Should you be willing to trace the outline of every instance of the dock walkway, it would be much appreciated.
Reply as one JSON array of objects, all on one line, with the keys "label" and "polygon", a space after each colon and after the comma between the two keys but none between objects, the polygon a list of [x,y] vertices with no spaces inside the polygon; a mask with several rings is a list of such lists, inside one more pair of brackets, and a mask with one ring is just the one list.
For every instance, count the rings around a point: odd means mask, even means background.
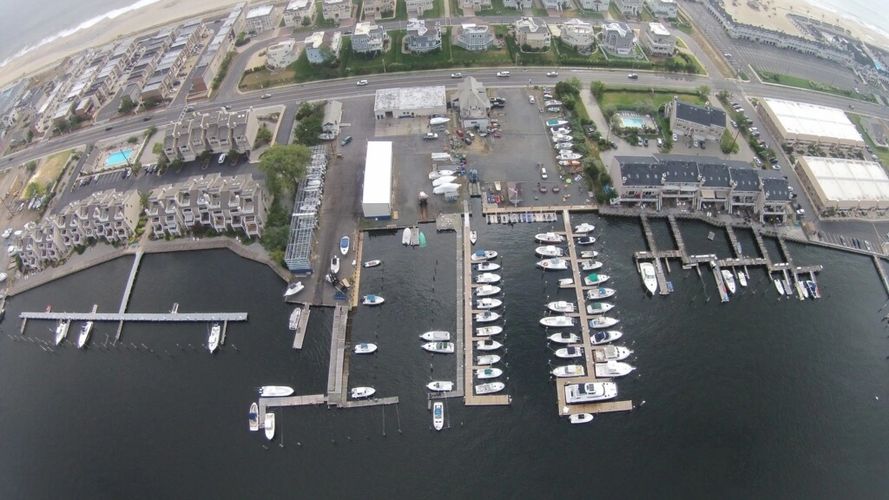
[{"label": "dock walkway", "polygon": [[293,349],[301,349],[303,345],[307,328],[310,312],[311,310],[309,304],[299,304],[296,306],[302,309],[296,331],[295,330],[292,346]]},{"label": "dock walkway", "polygon": [[199,313],[111,313],[85,312],[23,312],[18,316],[22,319],[35,320],[60,320],[106,322],[220,322],[246,321],[248,317],[248,312],[237,312],[227,313],[221,312]]},{"label": "dock walkway", "polygon": [[348,317],[348,307],[341,304],[336,306],[334,315],[331,338],[330,356],[328,377],[327,396],[328,405],[341,406],[346,400],[345,390],[343,386],[346,336]]}]

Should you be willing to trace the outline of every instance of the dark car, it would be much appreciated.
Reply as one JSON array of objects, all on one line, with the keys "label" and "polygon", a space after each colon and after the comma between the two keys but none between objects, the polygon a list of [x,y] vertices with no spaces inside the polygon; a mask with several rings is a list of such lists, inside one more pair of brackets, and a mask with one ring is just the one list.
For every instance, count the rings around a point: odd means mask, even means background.
[{"label": "dark car", "polygon": [[348,145],[351,141],[352,143],[352,136],[347,136],[343,138],[340,143],[342,147],[343,146]]}]

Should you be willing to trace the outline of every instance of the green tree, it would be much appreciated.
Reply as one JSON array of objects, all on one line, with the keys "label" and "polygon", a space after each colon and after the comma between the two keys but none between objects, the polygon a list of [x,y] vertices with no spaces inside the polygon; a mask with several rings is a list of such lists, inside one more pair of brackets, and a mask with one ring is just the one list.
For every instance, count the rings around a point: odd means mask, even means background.
[{"label": "green tree", "polygon": [[147,138],[151,138],[157,131],[157,127],[152,125],[152,126],[147,129],[145,133],[145,137]]},{"label": "green tree", "polygon": [[318,137],[322,129],[322,116],[316,113],[300,121],[294,131],[294,137],[295,141],[301,144],[309,146],[316,145],[321,141]]},{"label": "green tree", "polygon": [[128,138],[127,141],[129,144],[135,144],[139,141],[138,137],[134,136],[132,136]]},{"label": "green tree", "polygon": [[128,96],[124,96],[121,100],[119,107],[119,112],[122,114],[127,114],[133,111],[136,107],[136,103]]},{"label": "green tree", "polygon": [[255,138],[254,148],[258,148],[263,145],[271,143],[272,139],[272,133],[270,129],[263,123],[257,132],[256,139]]},{"label": "green tree", "polygon": [[606,89],[606,85],[600,81],[593,81],[591,84],[591,93],[597,100],[601,100],[603,96]]},{"label": "green tree", "polygon": [[263,247],[270,251],[277,249],[282,249],[286,248],[289,236],[289,226],[285,225],[278,225],[265,228],[267,229],[262,233],[261,242]]},{"label": "green tree", "polygon": [[289,190],[295,187],[296,183],[305,175],[306,167],[311,158],[311,153],[308,147],[298,144],[285,145],[277,144],[267,150],[260,159],[259,169],[266,174],[266,183],[271,193],[276,196],[284,189]]},{"label": "green tree", "polygon": [[705,85],[700,85],[702,86],[697,87],[696,91],[697,95],[701,97],[706,99],[709,95],[710,93],[710,89],[709,87]]},{"label": "green tree", "polygon": [[26,168],[29,174],[33,175],[33,174],[36,170],[37,166],[37,162],[35,160],[31,160],[33,161],[29,161],[26,165]]},{"label": "green tree", "polygon": [[140,203],[140,205],[143,210],[148,208],[149,199],[149,195],[148,192],[144,191],[139,191]]}]

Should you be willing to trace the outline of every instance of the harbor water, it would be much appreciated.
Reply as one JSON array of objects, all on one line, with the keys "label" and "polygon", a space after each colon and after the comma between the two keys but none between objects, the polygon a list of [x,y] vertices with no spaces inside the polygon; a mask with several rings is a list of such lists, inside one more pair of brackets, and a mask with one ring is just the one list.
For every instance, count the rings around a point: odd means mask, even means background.
[{"label": "harbor water", "polygon": [[[79,351],[72,346],[76,323],[65,346],[49,351],[52,323],[33,321],[21,337],[17,317],[20,311],[65,310],[116,310],[132,259],[119,259],[12,298],[0,335],[0,490],[5,498],[141,498],[251,498],[257,496],[315,498],[491,497],[502,498],[609,495],[620,498],[661,497],[827,497],[872,498],[889,488],[889,331],[881,320],[887,297],[868,258],[811,247],[790,245],[796,265],[822,264],[820,302],[778,298],[765,270],[750,268],[751,284],[727,304],[721,304],[708,268],[702,278],[674,261],[668,278],[676,292],[667,297],[645,295],[631,256],[646,247],[638,220],[581,215],[571,220],[596,224],[596,249],[617,295],[611,299],[624,336],[618,343],[636,351],[628,361],[638,369],[618,383],[619,399],[633,399],[633,412],[597,415],[592,423],[578,426],[558,417],[550,369],[557,362],[538,322],[547,300],[575,300],[572,290],[559,290],[556,281],[568,274],[535,269],[533,234],[563,228],[561,220],[552,224],[487,225],[477,216],[478,247],[500,251],[505,322],[501,365],[511,406],[465,408],[459,399],[446,400],[446,429],[432,431],[424,385],[430,380],[455,380],[455,355],[432,355],[421,350],[418,335],[428,329],[455,329],[455,235],[424,226],[427,248],[402,247],[399,233],[373,234],[364,241],[364,259],[381,258],[384,265],[361,274],[360,291],[385,296],[386,304],[373,308],[359,306],[351,318],[351,340],[378,343],[376,355],[349,358],[349,386],[374,385],[378,396],[399,396],[399,405],[351,409],[307,407],[277,409],[278,436],[270,442],[247,428],[247,410],[261,384],[291,385],[299,395],[325,392],[333,310],[313,308],[303,351],[293,351],[280,279],[265,267],[221,250],[145,256],[130,304],[130,311],[167,311],[177,301],[181,311],[247,311],[249,322],[229,325],[226,343],[213,357],[205,351],[206,325],[125,325],[120,345],[103,347],[117,325],[97,324],[89,350]],[[689,253],[728,255],[720,230],[702,224],[681,222]],[[653,219],[659,245],[670,245]],[[745,252],[754,245],[739,233]]]}]

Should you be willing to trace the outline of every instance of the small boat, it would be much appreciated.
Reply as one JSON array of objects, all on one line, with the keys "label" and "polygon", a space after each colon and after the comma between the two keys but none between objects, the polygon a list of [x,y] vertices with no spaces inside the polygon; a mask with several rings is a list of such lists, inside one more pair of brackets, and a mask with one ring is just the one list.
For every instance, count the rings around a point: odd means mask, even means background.
[{"label": "small boat", "polygon": [[429,124],[433,126],[440,125],[442,125],[448,123],[450,119],[446,117],[434,117],[430,119]]},{"label": "small boat", "polygon": [[595,230],[595,225],[587,223],[583,223],[575,226],[574,231],[575,234],[586,234]]},{"label": "small boat", "polygon": [[270,441],[274,438],[275,432],[275,414],[271,412],[265,414],[264,423],[264,429],[265,437]]},{"label": "small boat", "polygon": [[427,331],[420,335],[419,338],[428,342],[444,342],[450,340],[450,333],[447,331]]},{"label": "small boat", "polygon": [[609,311],[615,307],[614,304],[606,302],[596,302],[587,305],[586,308],[588,314],[602,314]]},{"label": "small boat", "polygon": [[595,363],[595,376],[601,378],[606,378],[621,377],[627,375],[633,371],[636,368],[624,362],[614,361],[608,361],[604,363]]},{"label": "small boat", "polygon": [[447,354],[454,353],[455,348],[453,342],[428,342],[420,346],[425,350],[429,352]]},{"label": "small boat", "polygon": [[362,305],[375,306],[383,304],[386,301],[383,297],[372,294],[362,296]]},{"label": "small boat", "polygon": [[595,361],[599,362],[614,361],[620,361],[625,359],[631,355],[633,351],[625,347],[621,346],[606,345],[600,348],[596,348],[593,352]]},{"label": "small boat", "polygon": [[501,316],[497,313],[492,311],[484,311],[475,315],[475,321],[480,323],[491,322],[498,320]]},{"label": "small boat", "polygon": [[501,358],[499,355],[493,354],[488,354],[486,355],[481,355],[476,357],[476,365],[481,366],[486,366],[495,364],[499,362]]},{"label": "small boat", "polygon": [[639,264],[639,270],[642,277],[644,286],[648,293],[653,295],[656,291],[658,285],[655,272],[655,268],[653,264],[649,262],[643,262]]},{"label": "small boat", "polygon": [[340,240],[339,249],[341,254],[344,256],[348,254],[350,246],[350,237],[348,236],[343,236]]},{"label": "small boat", "polygon": [[580,346],[569,346],[557,349],[555,352],[555,355],[560,358],[565,359],[578,358],[583,356],[583,348]]},{"label": "small boat", "polygon": [[445,392],[453,390],[454,384],[452,381],[431,381],[426,386],[428,390],[438,392]]},{"label": "small boat", "polygon": [[566,301],[552,301],[546,304],[547,309],[553,312],[564,313],[571,313],[576,312],[576,306],[574,303]]},{"label": "small boat", "polygon": [[[574,146],[573,142],[567,141],[565,142],[561,142],[557,143],[554,145],[554,149],[561,150],[572,150]],[[562,160],[565,161],[570,161],[568,160]]]},{"label": "small boat", "polygon": [[292,312],[289,319],[289,330],[293,331],[297,330],[301,316],[302,311],[302,307],[296,307]]},{"label": "small boat", "polygon": [[503,329],[501,326],[489,326],[487,327],[482,327],[476,328],[476,336],[483,337],[493,336],[502,333]]},{"label": "small boat", "polygon": [[747,287],[748,283],[746,273],[742,271],[737,273],[738,281],[741,287]]},{"label": "small boat", "polygon": [[259,430],[258,407],[257,402],[252,402],[248,414],[248,420],[249,430],[254,432]]},{"label": "small boat", "polygon": [[473,230],[471,230],[469,235],[469,239],[471,244],[474,245],[476,244],[478,236],[477,231]]},{"label": "small boat", "polygon": [[493,262],[482,262],[476,265],[477,270],[482,272],[495,271],[499,270],[502,267],[498,264]]},{"label": "small boat", "polygon": [[581,342],[581,338],[577,334],[560,332],[552,334],[547,337],[550,341],[561,344],[575,344]]},{"label": "small boat", "polygon": [[340,258],[335,255],[331,258],[330,265],[330,272],[334,275],[335,275],[339,272],[340,268]]},{"label": "small boat", "polygon": [[501,276],[497,274],[493,273],[481,273],[476,278],[476,283],[483,284],[491,284],[499,282],[501,280]]},{"label": "small boat", "polygon": [[55,332],[55,345],[59,345],[66,337],[70,326],[70,320],[65,320],[63,319],[58,322]]},{"label": "small boat", "polygon": [[586,296],[588,300],[599,300],[608,298],[614,296],[616,292],[613,288],[602,287],[591,289],[586,291]]},{"label": "small boat", "polygon": [[608,328],[617,324],[619,321],[618,319],[611,317],[599,316],[589,320],[589,327],[595,329],[599,329]]},{"label": "small boat", "polygon": [[566,259],[557,257],[546,259],[537,262],[536,266],[545,270],[568,270],[568,264]]},{"label": "small boat", "polygon": [[584,367],[581,365],[565,365],[555,367],[551,372],[551,374],[559,378],[572,377],[583,376],[585,373]]},{"label": "small boat", "polygon": [[565,237],[560,234],[552,232],[547,232],[545,233],[539,233],[535,235],[535,240],[539,242],[546,243],[560,243],[565,241]]},{"label": "small boat", "polygon": [[476,301],[476,309],[492,309],[500,307],[502,305],[502,301],[500,299],[492,298],[483,298]]},{"label": "small boat", "polygon": [[736,286],[734,276],[732,272],[725,269],[721,269],[721,275],[726,287],[729,293],[734,294],[736,293]]},{"label": "small boat", "polygon": [[537,247],[535,250],[536,255],[544,257],[561,257],[565,254],[562,248],[551,245]]},{"label": "small boat", "polygon": [[611,399],[617,396],[617,387],[615,383],[611,382],[591,382],[580,384],[569,384],[565,385],[566,403],[570,404],[579,403],[586,403],[606,400]]},{"label": "small boat", "polygon": [[292,296],[298,293],[304,289],[304,285],[300,281],[294,282],[289,284],[285,290],[284,297]]},{"label": "small boat", "polygon": [[483,340],[477,341],[475,346],[477,350],[482,351],[491,351],[496,350],[502,347],[501,343],[494,340],[487,339]]},{"label": "small boat", "polygon": [[580,265],[581,271],[593,271],[599,269],[603,267],[603,263],[599,261],[587,260],[581,260]]},{"label": "small boat", "polygon": [[586,246],[594,244],[596,242],[596,238],[592,236],[581,236],[583,237],[579,237],[575,240],[576,245]]},{"label": "small boat", "polygon": [[595,332],[591,337],[589,342],[593,345],[601,345],[609,343],[622,337],[622,332],[615,330],[609,330],[605,331]]},{"label": "small boat", "polygon": [[784,295],[784,290],[780,280],[776,279],[772,279],[775,287],[779,294],[780,295]]},{"label": "small boat", "polygon": [[481,384],[475,386],[475,391],[477,395],[493,394],[501,391],[505,389],[505,385],[501,382],[491,382],[487,383]]},{"label": "small boat", "polygon": [[605,282],[609,280],[610,276],[603,274],[592,273],[584,277],[584,284],[587,286],[596,286]]},{"label": "small boat", "polygon": [[221,332],[221,325],[218,323],[213,323],[208,338],[207,346],[209,351],[213,353],[217,350],[220,342]]},{"label": "small boat", "polygon": [[351,398],[356,399],[368,398],[375,394],[376,390],[372,387],[363,386],[361,387],[355,387],[350,390],[350,394]]},{"label": "small boat", "polygon": [[557,128],[550,128],[550,131],[552,135],[556,135],[558,134],[568,136],[571,134],[571,129],[567,127],[561,127]]},{"label": "small boat", "polygon": [[409,228],[405,228],[402,234],[402,244],[405,245],[410,245],[411,237],[411,229]]},{"label": "small boat", "polygon": [[438,401],[433,404],[433,426],[436,431],[439,431],[443,429],[444,421],[444,406],[442,402]]},{"label": "small boat", "polygon": [[496,378],[502,375],[503,371],[499,368],[480,368],[475,371],[475,374],[478,379],[489,379]]},{"label": "small boat", "polygon": [[578,160],[584,156],[580,154],[572,152],[568,152],[567,150],[560,150],[560,154],[556,156],[556,160],[563,161]]},{"label": "small boat", "polygon": [[492,259],[497,257],[497,252],[490,250],[479,250],[472,253],[470,259],[474,263],[481,262]]},{"label": "small boat", "polygon": [[284,397],[292,395],[294,391],[293,387],[285,386],[262,386],[259,390],[259,395],[262,397]]},{"label": "small boat", "polygon": [[371,343],[358,343],[353,348],[353,352],[356,354],[370,354],[375,352],[379,347],[375,344]]},{"label": "small boat", "polygon": [[552,119],[546,120],[546,126],[551,128],[554,127],[560,127],[569,123],[568,121],[561,119],[554,119],[556,118]]},{"label": "small boat", "polygon": [[560,160],[562,161],[558,161],[558,164],[563,167],[579,167],[583,164],[580,161],[576,160]]},{"label": "small boat", "polygon": [[551,139],[554,144],[572,140],[572,136],[563,134],[557,133],[553,134]]},{"label": "small boat", "polygon": [[367,261],[363,263],[363,267],[365,268],[369,268],[376,267],[382,264],[382,261],[378,259],[374,259],[374,260]]},{"label": "small boat", "polygon": [[483,297],[495,295],[501,292],[501,288],[493,285],[483,285],[475,289],[477,297]]},{"label": "small boat", "polygon": [[590,422],[594,420],[593,414],[589,413],[581,413],[569,415],[569,422],[572,424],[582,424]]},{"label": "small boat", "polygon": [[561,278],[563,279],[559,279],[559,286],[562,288],[574,287],[574,282],[573,278]]},{"label": "small boat", "polygon": [[540,324],[547,327],[567,327],[574,326],[574,320],[572,317],[564,316],[550,316],[539,319]]},{"label": "small boat", "polygon": [[80,332],[77,343],[77,348],[80,349],[84,348],[87,343],[88,343],[92,328],[93,328],[93,321],[86,321],[82,326]]},{"label": "small boat", "polygon": [[456,172],[454,170],[443,169],[439,170],[433,171],[428,174],[429,180],[434,180],[443,177],[450,176],[454,176]]},{"label": "small boat", "polygon": [[580,258],[585,259],[593,259],[597,257],[598,257],[599,253],[598,251],[590,250],[585,250],[580,252]]}]

